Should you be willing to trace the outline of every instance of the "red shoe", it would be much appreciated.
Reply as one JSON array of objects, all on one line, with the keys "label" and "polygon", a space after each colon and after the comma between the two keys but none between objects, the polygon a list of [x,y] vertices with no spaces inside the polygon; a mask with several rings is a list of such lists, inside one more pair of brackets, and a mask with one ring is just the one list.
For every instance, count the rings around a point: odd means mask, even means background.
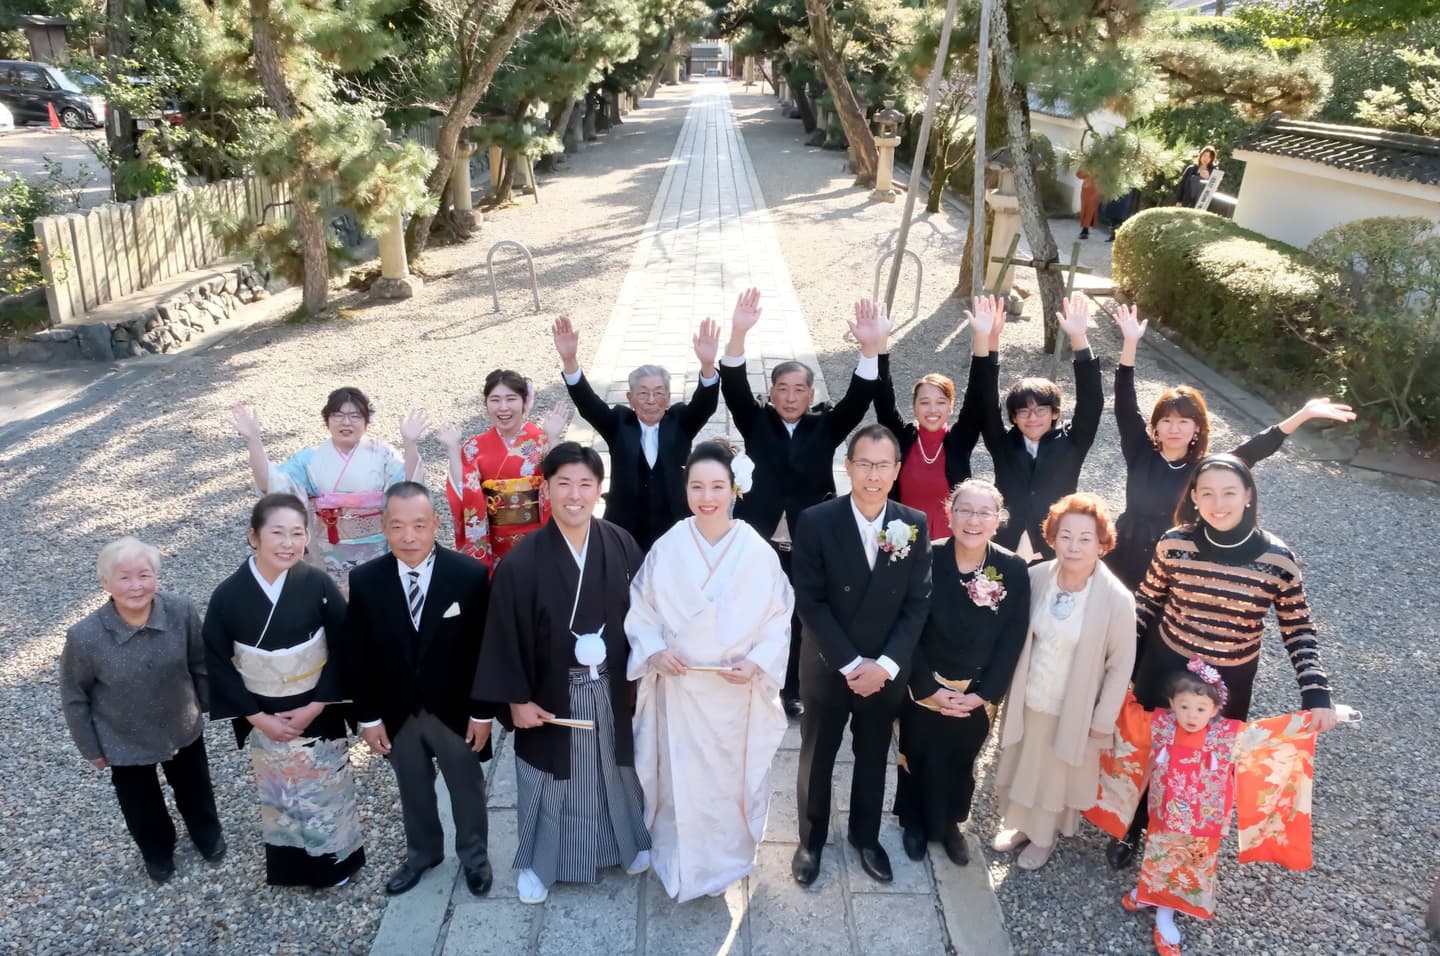
[{"label": "red shoe", "polygon": [[1181,951],[1179,943],[1170,943],[1165,940],[1157,925],[1152,932],[1153,940],[1158,956],[1181,956]]},{"label": "red shoe", "polygon": [[1147,905],[1139,903],[1134,892],[1134,890],[1123,895],[1121,900],[1121,904],[1124,909],[1132,913],[1141,911],[1150,908]]}]

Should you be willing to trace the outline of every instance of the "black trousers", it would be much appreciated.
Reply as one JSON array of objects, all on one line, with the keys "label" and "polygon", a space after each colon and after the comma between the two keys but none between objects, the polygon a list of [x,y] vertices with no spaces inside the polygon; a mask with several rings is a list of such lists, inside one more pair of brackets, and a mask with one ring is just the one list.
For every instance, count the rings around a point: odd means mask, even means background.
[{"label": "black trousers", "polygon": [[991,724],[984,707],[975,708],[966,718],[949,717],[908,701],[903,704],[900,716],[899,745],[900,758],[897,762],[897,786],[894,810],[903,829],[923,831],[928,841],[940,841],[952,827],[967,820],[971,809],[975,787],[974,764],[987,739]]},{"label": "black trousers", "polygon": [[806,653],[801,662],[804,711],[800,721],[802,738],[797,786],[800,845],[813,850],[822,849],[828,837],[834,763],[848,721],[851,731],[854,760],[850,796],[849,836],[862,847],[877,844],[883,811],[884,791],[895,718],[907,694],[903,681],[891,680],[869,698],[853,694],[841,673],[828,667],[814,651]]},{"label": "black trousers", "polygon": [[[111,778],[126,825],[146,861],[162,861],[171,859],[176,845],[177,833],[167,809],[154,764],[111,767]],[[221,838],[222,833],[210,778],[203,735],[160,764],[174,793],[175,801],[192,841],[203,853],[212,850]]]},{"label": "black trousers", "polygon": [[[785,681],[781,695],[784,700],[801,700],[800,679],[800,649],[802,641],[802,623],[797,610],[792,613],[791,628],[791,638],[787,663]],[[784,574],[793,586],[791,559],[791,551],[789,546],[782,547],[771,541],[771,545],[776,551]]]}]

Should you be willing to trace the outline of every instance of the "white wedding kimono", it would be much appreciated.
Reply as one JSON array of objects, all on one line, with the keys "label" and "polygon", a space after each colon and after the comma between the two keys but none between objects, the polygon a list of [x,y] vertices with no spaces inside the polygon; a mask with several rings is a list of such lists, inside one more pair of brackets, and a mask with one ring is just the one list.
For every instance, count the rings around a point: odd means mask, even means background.
[{"label": "white wedding kimono", "polygon": [[[763,836],[768,805],[770,765],[788,725],[778,697],[787,662],[794,595],[771,546],[745,522],[739,522],[713,547],[699,534],[692,517],[674,526],[656,542],[632,584],[626,631],[630,644],[628,679],[639,681],[635,718],[635,768],[645,794],[645,822],[652,835],[652,863],[668,894],[680,901],[718,893],[753,870],[756,848]],[[749,659],[760,667],[750,684],[731,684],[712,671],[693,671],[679,677],[661,675],[646,664],[651,654],[669,648],[692,666],[728,666]]]}]

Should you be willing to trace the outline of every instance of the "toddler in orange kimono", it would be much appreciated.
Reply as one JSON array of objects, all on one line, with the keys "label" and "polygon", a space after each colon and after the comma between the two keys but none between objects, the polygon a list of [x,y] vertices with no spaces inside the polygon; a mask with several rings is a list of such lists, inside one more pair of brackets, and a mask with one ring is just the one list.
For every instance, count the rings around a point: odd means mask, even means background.
[{"label": "toddler in orange kimono", "polygon": [[1205,920],[1213,917],[1216,871],[1221,841],[1228,831],[1232,807],[1238,814],[1239,861],[1271,861],[1297,871],[1311,867],[1311,796],[1315,735],[1307,712],[1247,722],[1220,717],[1228,691],[1216,670],[1198,659],[1170,683],[1169,706],[1147,714],[1131,696],[1127,697],[1117,728],[1117,746],[1101,756],[1101,785],[1096,806],[1084,814],[1091,822],[1115,836],[1123,834],[1147,782],[1150,821],[1138,886],[1121,900],[1126,910],[1157,909],[1153,941],[1160,956],[1179,956],[1181,935],[1173,919],[1176,911]]}]

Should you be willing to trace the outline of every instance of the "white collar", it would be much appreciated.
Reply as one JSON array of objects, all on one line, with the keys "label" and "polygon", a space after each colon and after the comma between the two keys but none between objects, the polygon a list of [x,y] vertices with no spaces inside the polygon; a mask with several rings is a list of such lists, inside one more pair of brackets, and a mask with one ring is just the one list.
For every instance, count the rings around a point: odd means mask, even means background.
[{"label": "white collar", "polygon": [[428,581],[432,573],[437,551],[433,545],[431,550],[428,554],[419,564],[412,568],[396,555],[397,570],[402,581],[408,586],[408,577],[410,573],[417,571],[420,576],[420,581],[425,583],[421,586],[428,586]]},{"label": "white collar", "polygon": [[1038,458],[1039,441],[1033,441],[1022,434],[1022,440],[1029,455],[1033,458]]},{"label": "white collar", "polygon": [[641,429],[642,434],[646,434],[658,431],[660,424],[659,422],[652,424],[647,424],[640,420],[639,420],[637,415],[637,421]]},{"label": "white collar", "polygon": [[250,570],[255,580],[272,604],[277,604],[288,575],[288,569],[282,572],[273,583],[267,581],[259,570],[253,554],[247,561]]},{"label": "white collar", "polygon": [[878,532],[881,529],[885,514],[885,509],[883,506],[878,516],[874,519],[869,519],[860,511],[856,505],[852,494],[849,499],[852,512],[859,527],[863,528],[868,527],[873,529]]},{"label": "white collar", "polygon": [[583,570],[588,552],[588,546],[591,529],[593,525],[593,517],[591,523],[587,525],[586,536],[581,548],[577,551],[571,543],[569,539],[558,526],[556,530],[560,532],[562,539],[575,560],[578,566]]}]

